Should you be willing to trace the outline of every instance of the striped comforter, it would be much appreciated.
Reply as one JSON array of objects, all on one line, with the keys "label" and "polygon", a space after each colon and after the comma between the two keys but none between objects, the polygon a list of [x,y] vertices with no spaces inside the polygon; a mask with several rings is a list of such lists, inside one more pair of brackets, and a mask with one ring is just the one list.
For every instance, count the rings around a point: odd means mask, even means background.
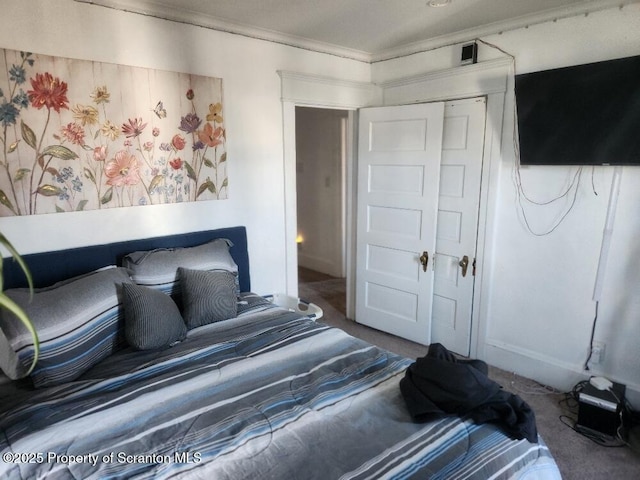
[{"label": "striped comforter", "polygon": [[0,478],[12,479],[171,478],[206,479],[330,479],[415,478],[419,479],[560,478],[558,470],[544,443],[511,440],[491,425],[480,426],[456,417],[418,425],[410,419],[397,385],[410,362],[327,326],[273,306],[254,296],[246,296],[238,318],[194,329],[183,343],[161,352],[121,351],[92,369],[79,380],[58,387],[22,392],[0,406]]}]

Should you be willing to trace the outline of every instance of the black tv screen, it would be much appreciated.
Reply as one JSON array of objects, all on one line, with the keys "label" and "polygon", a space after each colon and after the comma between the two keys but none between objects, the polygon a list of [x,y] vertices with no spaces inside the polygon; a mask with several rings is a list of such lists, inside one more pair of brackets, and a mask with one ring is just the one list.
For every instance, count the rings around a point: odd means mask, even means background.
[{"label": "black tv screen", "polygon": [[515,84],[520,160],[521,165],[640,165],[640,56],[626,58],[516,75]]}]

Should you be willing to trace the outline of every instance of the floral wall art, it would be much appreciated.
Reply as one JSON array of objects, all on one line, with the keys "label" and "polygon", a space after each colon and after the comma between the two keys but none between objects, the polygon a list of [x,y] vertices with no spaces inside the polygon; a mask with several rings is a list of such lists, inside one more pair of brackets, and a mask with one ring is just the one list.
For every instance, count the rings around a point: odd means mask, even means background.
[{"label": "floral wall art", "polygon": [[221,79],[180,73],[48,56],[0,49],[0,192],[0,216],[15,216],[228,198],[228,189],[226,145]]}]

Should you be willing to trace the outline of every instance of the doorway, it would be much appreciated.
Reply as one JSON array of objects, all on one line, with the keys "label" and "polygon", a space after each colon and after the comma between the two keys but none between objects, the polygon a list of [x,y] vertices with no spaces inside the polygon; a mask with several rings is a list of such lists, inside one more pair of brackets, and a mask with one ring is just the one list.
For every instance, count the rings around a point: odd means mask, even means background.
[{"label": "doorway", "polygon": [[[293,295],[298,294],[298,271],[296,236],[296,189],[295,110],[297,105],[347,109],[350,115],[348,140],[357,137],[356,111],[360,108],[375,105],[396,105],[484,96],[486,100],[486,114],[485,145],[483,155],[476,249],[477,273],[473,295],[470,356],[482,358],[489,354],[487,350],[490,281],[494,270],[493,260],[495,253],[489,238],[496,222],[497,180],[500,176],[502,131],[509,74],[512,64],[510,58],[485,61],[476,68],[455,68],[445,71],[440,70],[376,85],[365,81],[346,81],[342,79],[294,72],[280,71],[283,107],[285,204],[285,279],[286,291]],[[355,319],[355,212],[351,211],[356,202],[354,195],[357,171],[354,161],[357,147],[352,143],[349,147],[348,177],[349,193],[348,201],[347,296],[347,318]]]},{"label": "doorway", "polygon": [[296,238],[298,265],[298,288],[300,296],[315,303],[323,303],[326,308],[336,308],[341,314],[346,315],[346,189],[347,133],[348,110],[303,107],[297,106],[295,110],[296,154],[296,201],[297,233]]},{"label": "doorway", "polygon": [[[472,309],[475,271],[472,264],[475,257],[484,137],[485,97],[478,98],[446,102],[444,114],[439,114],[444,121],[442,152],[442,173],[429,176],[440,179],[440,207],[437,216],[437,249],[430,249],[433,260],[438,260],[429,269],[435,283],[431,290],[433,297],[433,312],[428,314],[427,339],[446,344],[450,349],[464,355],[470,355]],[[346,243],[348,235],[345,226],[347,187],[346,175],[349,111],[296,106],[295,110],[298,291],[300,296],[315,303],[325,302],[325,308],[334,308],[346,316]],[[379,179],[386,185],[394,178],[405,190],[410,180],[389,173]],[[463,258],[469,258],[469,274],[462,267]],[[404,337],[424,343],[428,340],[419,340],[412,335]],[[390,112],[395,107],[381,107],[382,112]],[[356,317],[357,323],[369,324]],[[387,301],[386,306],[400,304]],[[380,312],[386,315],[388,308],[383,308]],[[385,171],[390,167],[384,161]],[[365,320],[373,315],[369,311]]]}]

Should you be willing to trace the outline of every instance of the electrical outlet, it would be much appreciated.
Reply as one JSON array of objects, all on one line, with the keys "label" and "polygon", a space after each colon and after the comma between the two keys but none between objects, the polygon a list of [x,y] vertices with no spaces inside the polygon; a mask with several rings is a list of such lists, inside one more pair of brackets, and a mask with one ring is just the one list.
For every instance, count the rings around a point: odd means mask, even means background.
[{"label": "electrical outlet", "polygon": [[604,361],[604,357],[606,345],[604,342],[593,342],[592,346],[590,363],[595,365],[596,364],[600,364]]}]

